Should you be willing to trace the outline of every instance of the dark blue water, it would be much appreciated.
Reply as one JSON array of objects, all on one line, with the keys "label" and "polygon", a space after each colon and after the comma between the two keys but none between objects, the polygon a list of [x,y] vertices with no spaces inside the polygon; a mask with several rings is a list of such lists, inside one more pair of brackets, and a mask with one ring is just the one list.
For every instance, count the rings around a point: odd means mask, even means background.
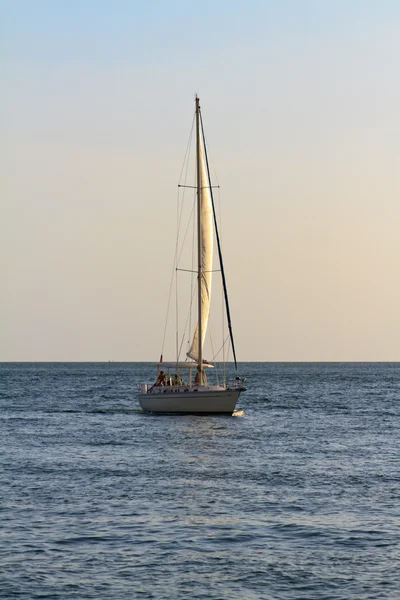
[{"label": "dark blue water", "polygon": [[334,600],[400,598],[400,364],[242,364],[249,385],[234,417],[156,416],[141,414],[135,395],[138,382],[154,378],[153,368],[144,364],[77,364],[0,364],[0,434],[0,597],[6,599],[96,599],[123,600],[133,598],[180,599],[330,599]]}]

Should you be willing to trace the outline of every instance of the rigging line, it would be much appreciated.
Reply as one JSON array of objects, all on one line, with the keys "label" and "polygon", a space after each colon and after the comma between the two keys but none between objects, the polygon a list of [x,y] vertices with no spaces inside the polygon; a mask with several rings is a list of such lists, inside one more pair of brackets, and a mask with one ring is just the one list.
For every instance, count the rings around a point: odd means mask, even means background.
[{"label": "rigging line", "polygon": [[[224,307],[225,309],[224,302],[223,289],[221,289],[221,298],[220,296],[221,304],[221,308],[222,328],[222,339],[225,339],[225,312]],[[224,351],[222,359],[223,363],[225,362],[225,353]]]},{"label": "rigging line", "polygon": [[179,362],[183,344],[185,336],[185,331],[182,336],[181,345],[180,343],[179,351],[177,359],[177,365]]},{"label": "rigging line", "polygon": [[[176,259],[177,257],[176,263],[176,267],[180,260],[185,242],[187,234],[187,230],[186,230],[182,244],[182,246],[178,258],[178,250],[179,244],[178,240],[182,221],[184,202],[185,194],[184,190],[182,196],[182,201],[180,213],[179,220],[177,227],[177,240]],[[188,171],[189,163],[190,156],[191,144],[190,145],[189,152],[187,158],[185,176],[184,182],[186,183]],[[192,217],[193,207],[192,211],[189,217],[189,222],[187,228],[188,229],[189,224]],[[193,129],[193,122],[192,125],[192,129],[190,139],[189,141],[191,142]],[[178,188],[178,200],[179,198],[179,186]]]},{"label": "rigging line", "polygon": [[[164,327],[163,337],[162,342],[161,355],[165,354],[164,353],[165,340],[169,314],[171,300],[173,283],[174,281],[174,274],[176,267],[176,247],[175,250],[175,255],[173,261],[170,283],[168,299]],[[178,196],[177,205],[177,213],[179,210],[179,198]]]},{"label": "rigging line", "polygon": [[[186,164],[186,173],[187,171],[187,164],[189,160],[189,157],[192,144],[192,138],[195,120],[195,116],[194,114],[192,121],[192,123],[188,141],[184,158],[180,174],[178,180],[180,183],[182,176],[183,172]],[[177,185],[179,186],[177,187],[185,187],[183,186]],[[186,182],[186,175],[184,181]]]},{"label": "rigging line", "polygon": [[[228,296],[225,273],[224,268],[219,234],[218,229],[212,188],[210,185],[210,194],[212,203],[214,222],[217,243],[219,259],[225,299],[228,327],[231,339],[233,353],[235,366],[237,372],[237,362],[235,349],[233,335],[231,319]],[[206,161],[207,171],[209,182],[211,184],[209,164],[208,160],[205,137],[201,113],[200,112],[201,127],[204,151]]]},{"label": "rigging line", "polygon": [[[182,185],[178,184],[178,188],[185,188],[198,189],[197,186],[187,185]],[[203,189],[220,188],[220,186],[218,185],[214,186],[202,186],[200,187],[201,191]]]},{"label": "rigging line", "polygon": [[176,262],[177,266],[179,264],[183,251],[189,228],[191,222],[193,217],[195,206],[195,199],[194,199],[188,222],[183,239],[180,250],[179,255]]},{"label": "rigging line", "polygon": [[[197,273],[197,271],[193,269],[190,269],[176,268],[176,271],[179,271],[193,273]],[[220,269],[214,269],[212,270],[207,270],[203,271],[203,273],[216,272],[220,272]]]},{"label": "rigging line", "polygon": [[176,230],[177,228],[175,251],[175,335],[176,357],[178,357],[178,336],[179,324],[178,301],[178,274],[176,270],[177,264],[178,246],[179,242],[180,222],[180,216],[182,212],[183,202],[182,198],[182,206],[180,211],[179,208],[179,192],[177,196],[177,201]]},{"label": "rigging line", "polygon": [[[171,300],[172,290],[174,275],[174,271],[177,265],[177,253],[179,234],[180,224],[180,220],[177,216],[177,236],[175,252],[170,282],[170,286],[165,319],[161,353],[162,355],[164,352],[165,340],[169,313]],[[193,116],[191,130],[189,136],[188,142],[186,148],[185,156],[183,161],[181,171],[179,176],[179,180],[181,179],[186,163],[185,179],[185,183],[186,181],[189,161],[190,151],[192,144],[192,139],[195,120]],[[179,192],[178,190],[177,199],[177,215],[179,215]],[[182,199],[182,207],[183,209],[183,197]],[[181,216],[182,214],[182,209],[181,210]]]},{"label": "rigging line", "polygon": [[[180,187],[184,188],[189,187],[186,184],[191,153],[193,133],[195,121],[195,114],[192,120],[192,124],[188,143],[186,151],[185,156],[186,163],[183,164],[180,176],[179,181],[181,181],[183,170],[185,165],[186,165],[184,181],[184,185],[178,185],[178,198],[179,196],[179,189]],[[187,227],[182,243],[180,251],[178,257],[178,249],[179,245],[177,241],[176,268],[180,261],[184,247],[190,222],[192,218],[192,214],[194,210],[194,203],[190,214],[188,223]],[[182,201],[177,235],[179,236],[180,229],[182,221],[184,203],[185,193],[185,188],[182,195]]]},{"label": "rigging line", "polygon": [[[217,364],[215,364],[215,370],[217,385],[219,385],[219,372]],[[211,330],[209,330],[210,335],[210,339],[212,354],[214,354],[214,349],[213,340],[211,332]]]},{"label": "rigging line", "polygon": [[[188,322],[191,317],[191,312],[193,300],[193,297],[196,290],[191,290],[191,296],[189,309],[184,328],[183,333],[183,335],[181,345],[179,351],[178,357],[180,356],[184,339],[186,332],[188,324]],[[178,360],[179,363],[179,357],[178,359]]]},{"label": "rigging line", "polygon": [[209,362],[212,363],[217,361],[215,360],[218,356],[225,346],[227,342],[230,338],[230,336],[228,335],[222,344],[222,345],[217,352]]},{"label": "rigging line", "polygon": [[[184,185],[178,185],[178,191],[177,195],[178,199],[178,206],[179,204],[179,187],[186,188],[186,185],[191,152],[192,144],[193,133],[195,120],[195,115],[192,120],[192,124],[188,142],[186,149],[185,156],[182,167],[178,182],[181,181],[183,172],[185,168],[184,180],[183,181]],[[178,259],[179,237],[182,220],[184,204],[185,194],[185,188],[182,193],[180,213],[177,225],[176,255],[176,266],[177,266],[181,256],[186,237],[186,234],[182,243],[182,248]]]},{"label": "rigging line", "polygon": [[213,176],[215,179],[218,185],[214,186],[213,187],[221,188],[220,187],[218,179],[218,175],[214,162],[213,157],[211,153],[209,153],[209,156],[211,165],[213,172]]},{"label": "rigging line", "polygon": [[[194,292],[197,290],[194,286],[195,278],[193,272],[191,276],[190,302],[189,311],[190,318],[189,322],[188,341],[188,351],[190,351],[190,341],[192,329],[192,320],[193,304]],[[193,217],[193,221],[192,228],[193,228],[192,235],[192,251],[191,262],[192,270],[194,270],[195,262],[195,220]],[[196,200],[195,193],[194,196],[194,204]]]},{"label": "rigging line", "polygon": [[[216,180],[217,180],[217,185],[211,185],[211,180],[209,186],[206,186],[212,189],[217,188],[218,190],[216,201],[216,210],[218,210],[219,234],[220,241],[222,238],[222,225],[221,204],[220,197],[221,199],[220,186],[218,181],[217,172],[213,160],[212,156],[210,154],[209,158],[212,165],[212,169]],[[221,318],[222,326],[222,339],[225,339],[225,306],[224,291],[222,286],[221,291],[221,312],[222,320]],[[210,272],[221,272],[221,269],[215,269]],[[225,362],[225,358],[223,354],[222,360],[223,364]],[[203,130],[203,139],[205,139],[205,135]],[[224,348],[225,344],[221,347]]]},{"label": "rigging line", "polygon": [[163,337],[162,342],[161,355],[164,355],[164,350],[166,334],[167,327],[172,294],[172,290],[174,279],[174,273],[176,273],[176,266],[177,252],[179,232],[179,191],[177,197],[177,235],[175,247],[175,253],[173,261],[170,283],[168,299],[164,327]]},{"label": "rigging line", "polygon": [[[226,340],[222,346],[222,364],[221,368],[223,384],[226,385],[227,383],[227,357],[225,352]],[[225,326],[226,320],[225,307],[225,303],[223,286],[221,286],[221,307],[222,329],[222,339],[225,340]],[[220,238],[222,241],[222,222],[221,199],[220,186],[218,185],[217,201],[216,203],[218,208],[219,218],[219,230]],[[213,169],[217,179],[216,169],[213,163]],[[213,162],[211,155],[211,162]]]},{"label": "rigging line", "polygon": [[[189,336],[190,338],[191,319],[192,313],[193,299],[196,291],[196,287],[191,286],[191,292],[189,308],[187,317],[186,318],[185,326],[184,327],[182,341],[179,352],[179,356],[180,356],[184,339],[188,325],[188,321],[189,323]],[[190,344],[190,340],[188,340],[189,345]]]},{"label": "rigging line", "polygon": [[179,359],[178,356],[178,342],[179,328],[179,324],[178,295],[178,280],[177,271],[176,273],[175,279],[176,285],[175,285],[176,305],[176,351],[177,363]]},{"label": "rigging line", "polygon": [[165,354],[164,353],[164,349],[166,333],[168,318],[170,306],[171,297],[172,293],[172,288],[174,279],[175,261],[175,256],[173,264],[171,277],[170,282],[169,294],[168,298],[166,314],[165,320],[163,337],[162,342],[161,355]]},{"label": "rigging line", "polygon": [[228,346],[226,359],[226,363],[224,364],[225,368],[225,380],[227,384],[228,382],[228,367],[229,355],[231,344],[231,340],[229,337],[228,342]]},{"label": "rigging line", "polygon": [[[222,339],[225,339],[225,318],[224,303],[224,299],[223,288],[221,288],[221,306],[222,328]],[[217,199],[218,209],[219,213],[219,217],[220,229],[219,227],[220,235],[221,240],[222,238],[222,225],[221,202],[221,197],[220,190],[218,190]],[[225,351],[223,351],[222,362],[225,363]]]},{"label": "rigging line", "polygon": [[[178,257],[179,247],[179,238],[181,227],[183,213],[185,190],[183,190],[181,201],[181,205],[179,208],[179,187],[178,185],[177,204],[177,232],[174,264],[175,268],[175,282],[176,314],[175,318],[176,324],[176,355],[178,361],[179,351],[179,302],[178,285],[177,268],[186,238],[186,232],[182,244],[182,249]],[[192,120],[192,124],[184,159],[179,179],[180,182],[185,168],[184,183],[186,184],[192,144],[192,140],[195,120],[195,115]],[[186,188],[185,184],[182,187]]]},{"label": "rigging line", "polygon": [[179,315],[179,309],[178,302],[179,304],[178,291],[178,275],[177,271],[179,242],[180,226],[182,217],[184,198],[182,197],[181,207],[179,207],[179,191],[177,197],[177,223],[176,225],[177,229],[175,251],[175,315],[175,336],[176,356],[178,362],[178,349]]}]

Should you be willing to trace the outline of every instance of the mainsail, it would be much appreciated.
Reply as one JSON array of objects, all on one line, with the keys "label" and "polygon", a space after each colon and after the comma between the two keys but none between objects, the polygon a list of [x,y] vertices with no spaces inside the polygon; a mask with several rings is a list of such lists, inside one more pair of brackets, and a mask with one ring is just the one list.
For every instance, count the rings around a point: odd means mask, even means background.
[{"label": "mainsail", "polygon": [[[199,231],[201,246],[201,309],[201,345],[203,348],[207,329],[210,308],[213,254],[213,217],[212,202],[210,190],[210,184],[208,176],[203,139],[200,122],[199,121],[197,134],[199,141],[199,180],[200,186],[199,195],[200,209],[199,213],[200,217]],[[199,361],[199,324],[197,324],[190,349],[186,356],[196,361]]]}]

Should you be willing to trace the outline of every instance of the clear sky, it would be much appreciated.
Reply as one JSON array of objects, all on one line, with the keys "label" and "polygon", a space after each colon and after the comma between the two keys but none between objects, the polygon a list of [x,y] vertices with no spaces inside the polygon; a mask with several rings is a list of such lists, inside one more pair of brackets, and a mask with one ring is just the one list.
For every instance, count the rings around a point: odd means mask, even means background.
[{"label": "clear sky", "polygon": [[0,360],[23,361],[50,360],[158,360],[174,249],[176,188],[192,120],[194,92],[200,95],[208,139],[221,190],[225,258],[239,360],[281,361],[400,361],[400,3],[396,0],[287,0],[139,1],[129,0],[1,0],[3,74],[2,115],[1,267],[2,271]]}]

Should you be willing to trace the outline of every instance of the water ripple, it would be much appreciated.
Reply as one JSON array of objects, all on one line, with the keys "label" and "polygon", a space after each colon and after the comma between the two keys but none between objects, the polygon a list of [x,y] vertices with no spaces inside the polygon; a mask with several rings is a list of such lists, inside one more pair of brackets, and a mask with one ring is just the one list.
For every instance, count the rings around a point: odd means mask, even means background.
[{"label": "water ripple", "polygon": [[6,599],[97,600],[122,600],[128,598],[235,600],[372,600],[397,598],[400,587],[400,526],[398,516],[400,497],[400,364],[244,364],[239,368],[247,375],[248,388],[233,417],[163,416],[143,415],[134,396],[139,382],[153,377],[153,366],[146,364],[17,364],[1,365],[0,413],[1,423],[0,454],[0,597]]}]

